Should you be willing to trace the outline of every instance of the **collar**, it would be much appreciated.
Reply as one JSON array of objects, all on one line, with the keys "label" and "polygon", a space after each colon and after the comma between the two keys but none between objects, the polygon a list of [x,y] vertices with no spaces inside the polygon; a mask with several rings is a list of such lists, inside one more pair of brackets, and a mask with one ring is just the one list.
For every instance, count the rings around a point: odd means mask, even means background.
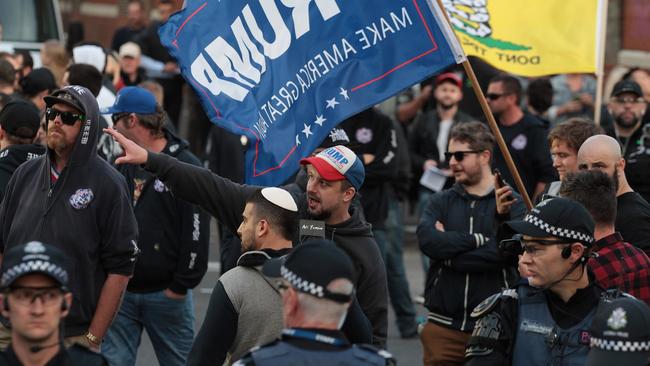
[{"label": "collar", "polygon": [[314,328],[290,328],[282,330],[282,340],[293,339],[297,339],[315,342],[336,346],[349,346],[350,344],[342,331],[338,330],[330,330]]},{"label": "collar", "polygon": [[619,243],[624,241],[622,236],[619,232],[615,232],[602,238],[595,242],[592,246],[591,250],[592,252],[596,252],[605,247]]},{"label": "collar", "polygon": [[285,248],[280,250],[268,249],[263,249],[256,251],[249,251],[241,255],[238,260],[237,263],[238,266],[249,267],[255,267],[263,265],[267,260],[274,258],[280,257],[289,253],[292,248]]},{"label": "collar", "polygon": [[[46,363],[45,366],[53,366],[64,365],[67,357],[67,351],[62,345],[59,352]],[[21,361],[18,358],[13,349],[13,345],[11,343],[5,351],[5,355],[9,361],[8,365],[22,365]]]}]

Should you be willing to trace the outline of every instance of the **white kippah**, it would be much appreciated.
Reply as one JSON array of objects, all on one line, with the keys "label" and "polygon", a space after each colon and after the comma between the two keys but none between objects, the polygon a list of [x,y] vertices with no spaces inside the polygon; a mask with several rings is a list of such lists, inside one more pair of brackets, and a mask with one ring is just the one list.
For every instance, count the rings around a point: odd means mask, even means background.
[{"label": "white kippah", "polygon": [[261,189],[261,194],[270,202],[280,207],[290,211],[297,212],[298,210],[297,205],[295,201],[289,192],[281,188],[275,187],[269,187]]}]

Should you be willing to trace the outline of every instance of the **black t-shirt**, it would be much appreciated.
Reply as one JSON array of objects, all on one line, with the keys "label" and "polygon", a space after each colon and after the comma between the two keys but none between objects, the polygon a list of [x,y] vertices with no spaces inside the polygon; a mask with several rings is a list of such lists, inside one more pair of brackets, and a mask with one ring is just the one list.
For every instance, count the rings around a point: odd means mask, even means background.
[{"label": "black t-shirt", "polygon": [[[556,180],[555,170],[553,169],[549,146],[547,140],[547,132],[542,122],[534,116],[525,112],[521,120],[513,125],[509,126],[499,125],[499,128],[528,193],[532,197],[537,183],[542,182],[547,183]],[[499,169],[502,174],[504,179],[513,187],[515,187],[514,180],[499,149],[495,145],[494,152],[494,159],[493,166]]]},{"label": "black t-shirt", "polygon": [[628,192],[617,197],[617,215],[615,225],[616,231],[620,232],[625,241],[643,250],[646,254],[650,255],[650,204],[636,192]]}]

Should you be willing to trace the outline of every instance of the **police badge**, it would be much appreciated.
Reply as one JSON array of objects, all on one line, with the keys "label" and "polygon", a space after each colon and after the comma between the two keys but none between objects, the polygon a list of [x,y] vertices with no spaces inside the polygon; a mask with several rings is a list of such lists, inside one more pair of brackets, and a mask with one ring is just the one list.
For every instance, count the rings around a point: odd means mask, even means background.
[{"label": "police badge", "polygon": [[87,188],[88,189],[79,189],[70,197],[69,201],[72,207],[78,210],[86,208],[94,198],[94,195],[91,189]]}]

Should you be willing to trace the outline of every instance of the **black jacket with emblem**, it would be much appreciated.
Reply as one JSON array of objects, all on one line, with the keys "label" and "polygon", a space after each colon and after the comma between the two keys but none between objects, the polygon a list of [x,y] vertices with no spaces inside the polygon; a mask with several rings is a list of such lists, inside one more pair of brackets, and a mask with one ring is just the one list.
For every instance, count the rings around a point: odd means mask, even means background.
[{"label": "black jacket with emblem", "polygon": [[[336,225],[326,225],[325,232],[326,238],[332,240],[349,255],[355,267],[355,286],[360,306],[373,327],[373,344],[383,347],[386,343],[388,315],[388,299],[385,267],[369,224],[364,221],[358,208],[350,206],[350,219]],[[241,221],[241,216],[245,206],[246,199],[260,187],[237,184],[210,172],[209,170],[186,164],[164,154],[149,153],[145,168],[159,177],[177,196],[199,205],[211,214],[231,231],[235,233]],[[306,194],[295,183],[289,189],[297,204],[300,218],[310,218],[307,211]],[[296,238],[295,243],[303,241]]]},{"label": "black jacket with emblem", "polygon": [[[474,321],[470,316],[472,309],[493,293],[513,285],[517,278],[516,271],[509,261],[499,254],[494,234],[496,226],[496,204],[494,190],[483,196],[468,194],[462,185],[456,184],[451,188],[434,194],[429,201],[417,227],[417,234],[420,250],[432,261],[426,278],[425,305],[429,311],[428,319],[438,325],[467,332],[473,329]],[[517,200],[511,208],[510,219],[522,219],[525,214],[525,206],[517,194]],[[436,221],[444,224],[444,232],[435,227]]]},{"label": "black jacket with emblem", "polygon": [[18,145],[12,145],[0,151],[0,202],[4,196],[4,193],[11,177],[17,168],[24,162],[37,158],[45,153],[45,149],[42,145],[34,144],[22,144]]},{"label": "black jacket with emblem", "polygon": [[[135,192],[137,185],[139,197],[134,200],[134,212],[138,223],[139,237],[138,245],[141,251],[133,276],[128,285],[128,291],[141,293],[159,291],[167,288],[182,295],[199,284],[207,270],[210,231],[208,214],[197,206],[174,196],[164,184],[139,166],[131,165],[120,165],[116,168],[125,176],[130,192]],[[188,143],[165,129],[167,144],[162,152],[190,164],[201,166],[200,161],[190,152]]]},{"label": "black jacket with emblem", "polygon": [[51,154],[55,153],[48,148],[47,154],[22,164],[15,172],[8,185],[0,211],[0,252],[33,240],[41,241],[59,247],[70,259],[68,266],[70,288],[74,297],[70,313],[65,320],[65,336],[80,336],[87,331],[96,309],[103,286],[108,274],[132,275],[137,255],[137,225],[132,209],[126,183],[122,175],[97,155],[98,127],[99,114],[96,100],[88,89],[77,86],[66,87],[83,107],[86,120],[81,122],[80,130],[66,167],[61,171],[57,182],[51,187]]}]

